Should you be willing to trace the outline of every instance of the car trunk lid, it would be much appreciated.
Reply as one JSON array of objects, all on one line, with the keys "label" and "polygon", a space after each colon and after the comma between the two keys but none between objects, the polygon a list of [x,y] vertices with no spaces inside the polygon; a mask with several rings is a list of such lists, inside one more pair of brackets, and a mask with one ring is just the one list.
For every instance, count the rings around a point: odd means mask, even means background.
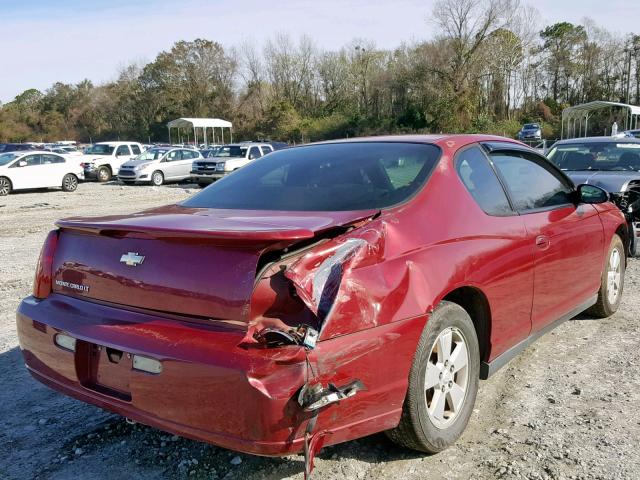
[{"label": "car trunk lid", "polygon": [[184,208],[179,206],[170,206],[131,215],[94,218],[77,218],[61,220],[57,224],[61,230],[53,264],[53,292],[132,307],[190,316],[248,322],[249,304],[261,255],[269,251],[281,249],[311,239],[325,232],[371,216],[376,211],[338,212],[264,212]]}]

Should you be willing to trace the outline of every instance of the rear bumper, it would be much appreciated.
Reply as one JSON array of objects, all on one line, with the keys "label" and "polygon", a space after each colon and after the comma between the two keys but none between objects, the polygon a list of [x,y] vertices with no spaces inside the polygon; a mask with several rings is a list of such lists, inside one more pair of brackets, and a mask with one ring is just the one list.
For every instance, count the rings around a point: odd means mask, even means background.
[{"label": "rear bumper", "polygon": [[[27,368],[36,379],[62,393],[140,422],[163,430],[230,449],[258,455],[283,455],[298,452],[303,448],[303,436],[309,416],[297,403],[297,395],[308,374],[304,348],[295,346],[272,349],[244,348],[238,346],[246,329],[180,321],[81,300],[53,293],[45,301],[27,297],[17,311],[18,336]],[[320,413],[316,430],[331,432],[324,444],[334,444],[394,427],[398,423],[406,390],[408,370],[425,319],[411,319],[320,342],[310,356],[323,383],[331,381],[341,384],[355,378],[361,379],[367,389],[356,396],[329,407]],[[125,353],[122,362],[128,362],[126,354],[143,356],[161,361],[162,373],[153,374],[135,370],[125,363],[116,384],[126,395],[112,394],[108,387],[113,386],[108,375],[98,373],[85,352],[96,345]],[[56,346],[55,338],[60,331],[77,339],[75,352]],[[380,366],[380,356],[391,356],[396,362],[387,361],[388,367]],[[342,359],[340,366],[326,359]]]}]

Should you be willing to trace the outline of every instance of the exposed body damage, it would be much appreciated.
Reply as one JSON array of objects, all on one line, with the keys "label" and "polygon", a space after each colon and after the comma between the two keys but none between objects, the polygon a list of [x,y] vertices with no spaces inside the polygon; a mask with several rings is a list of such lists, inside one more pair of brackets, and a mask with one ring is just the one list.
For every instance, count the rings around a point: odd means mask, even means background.
[{"label": "exposed body damage", "polygon": [[[435,162],[410,182],[394,177],[403,187],[393,189],[388,178],[379,187],[380,167],[364,162],[363,197],[388,187],[390,194],[419,189],[388,207],[358,203],[358,209],[330,211],[264,211],[200,207],[191,205],[171,206],[127,216],[61,221],[43,250],[35,293],[23,301],[17,313],[18,332],[27,367],[37,379],[64,393],[158,428],[227,448],[260,455],[281,455],[305,451],[308,474],[318,448],[398,427],[400,422],[421,337],[443,301],[457,304],[471,316],[479,344],[478,360],[489,364],[598,292],[605,255],[605,242],[625,221],[613,204],[572,206],[526,215],[491,216],[484,213],[461,180],[455,166],[455,153],[493,137],[469,136],[431,137],[392,137],[376,145],[375,160],[381,151],[397,144],[409,150],[428,143]],[[295,154],[296,148],[274,153],[203,191],[200,196],[230,184],[263,164]],[[288,192],[300,202],[306,201],[299,183],[311,174],[305,170],[300,177],[291,177],[292,186],[273,189],[273,176],[265,187],[269,193]],[[548,257],[541,259],[535,245],[536,235],[552,236]],[[160,366],[158,371],[143,371],[134,367],[136,356]],[[134,268],[119,260],[130,252],[145,261]],[[383,165],[391,171],[404,166],[408,154]],[[543,291],[552,278],[558,287],[542,300],[535,293]],[[365,139],[350,143],[350,152],[357,156]],[[104,354],[104,349],[121,355],[116,363]],[[348,184],[335,195],[343,195],[353,187]],[[322,189],[320,180],[309,188]]]}]

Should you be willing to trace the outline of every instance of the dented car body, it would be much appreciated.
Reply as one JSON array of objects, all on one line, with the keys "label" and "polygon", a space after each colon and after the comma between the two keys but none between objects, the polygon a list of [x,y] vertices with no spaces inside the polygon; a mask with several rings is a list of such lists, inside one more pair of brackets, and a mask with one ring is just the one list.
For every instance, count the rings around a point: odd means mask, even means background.
[{"label": "dented car body", "polygon": [[[397,427],[403,414],[418,344],[432,313],[444,301],[460,304],[472,318],[479,349],[477,376],[487,377],[546,329],[596,303],[611,240],[617,233],[626,242],[625,220],[613,204],[555,203],[523,213],[510,198],[506,206],[513,211],[491,211],[468,171],[460,155],[471,151],[492,166],[491,154],[514,152],[536,155],[517,142],[486,136],[415,136],[363,139],[299,147],[272,154],[214,184],[186,202],[126,216],[61,220],[50,234],[40,258],[33,295],[23,301],[17,312],[18,333],[27,368],[36,379],[63,393],[152,426],[231,449],[262,455],[282,455],[305,450],[309,459],[318,448]],[[241,186],[250,180],[254,186],[251,191]],[[568,182],[561,173],[552,170],[559,180]]]}]

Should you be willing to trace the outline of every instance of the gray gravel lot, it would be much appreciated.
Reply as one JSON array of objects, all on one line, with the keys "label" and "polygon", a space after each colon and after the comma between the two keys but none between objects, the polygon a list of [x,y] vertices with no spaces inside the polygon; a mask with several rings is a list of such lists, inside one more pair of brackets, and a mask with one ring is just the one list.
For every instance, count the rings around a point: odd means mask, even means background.
[{"label": "gray gravel lot", "polygon": [[[488,381],[482,382],[477,404],[466,433],[455,446],[437,455],[427,456],[398,448],[381,434],[323,449],[316,463],[315,478],[395,478],[420,479],[424,478],[629,479],[640,479],[640,310],[640,262],[632,259],[628,267],[626,288],[620,312],[607,320],[594,320],[581,315],[541,339]],[[32,379],[24,369],[17,342],[14,312],[21,298],[30,293],[36,260],[43,240],[56,219],[67,216],[125,213],[182,200],[198,190],[192,186],[124,187],[114,184],[85,183],[74,193],[43,191],[14,194],[0,199],[0,386],[0,479],[48,478],[55,479],[95,478],[110,479],[192,478],[199,479],[302,479],[303,457],[298,455],[275,459],[249,456],[173,436],[145,426],[128,424],[121,418],[57,394]]]}]

